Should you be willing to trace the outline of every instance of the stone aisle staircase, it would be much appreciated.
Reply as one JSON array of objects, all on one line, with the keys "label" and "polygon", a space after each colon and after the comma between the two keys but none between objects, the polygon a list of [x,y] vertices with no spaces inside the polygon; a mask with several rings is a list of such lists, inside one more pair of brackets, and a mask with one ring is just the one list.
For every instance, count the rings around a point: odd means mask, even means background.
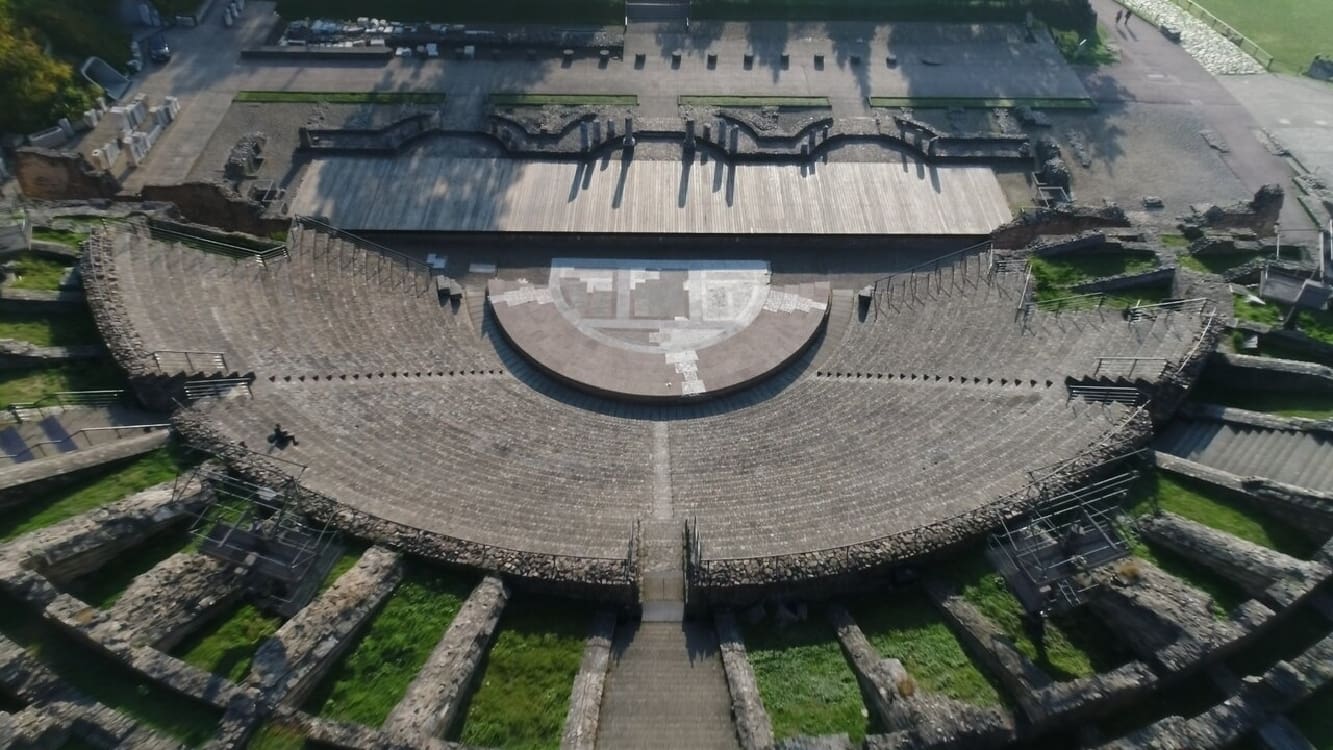
[{"label": "stone aisle staircase", "polygon": [[656,622],[622,624],[617,630],[600,713],[600,725],[596,745],[599,750],[706,750],[739,747],[731,717],[731,700],[714,631],[707,624]]},{"label": "stone aisle staircase", "polygon": [[1158,450],[1241,476],[1260,476],[1311,490],[1333,493],[1333,436],[1320,432],[1272,429],[1217,421],[1181,419],[1173,423],[1158,439],[1156,446]]},{"label": "stone aisle staircase", "polygon": [[73,407],[62,409],[27,410],[20,415],[23,421],[9,424],[0,430],[0,467],[8,466],[60,455],[87,448],[114,442],[121,438],[141,434],[140,430],[118,430],[102,428],[164,423],[167,418],[127,406],[114,405],[93,407]]}]

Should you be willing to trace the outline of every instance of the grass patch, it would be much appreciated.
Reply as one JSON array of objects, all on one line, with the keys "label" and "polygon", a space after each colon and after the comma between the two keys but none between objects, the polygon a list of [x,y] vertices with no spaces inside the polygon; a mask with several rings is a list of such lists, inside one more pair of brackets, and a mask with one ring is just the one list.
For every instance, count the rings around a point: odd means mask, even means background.
[{"label": "grass patch", "polygon": [[357,642],[344,656],[306,701],[305,708],[321,716],[379,727],[401,698],[456,614],[474,581],[442,572],[420,563],[409,563],[403,578],[380,611],[363,631]]},{"label": "grass patch", "polygon": [[1166,573],[1182,580],[1212,598],[1214,617],[1224,619],[1239,605],[1250,598],[1230,580],[1191,560],[1159,546],[1139,540],[1132,540],[1130,545],[1132,554],[1154,565]]},{"label": "grass patch", "polygon": [[48,394],[64,391],[103,390],[123,389],[127,385],[124,375],[114,363],[107,359],[99,360],[84,360],[62,365],[40,369],[0,372],[0,406],[7,406],[14,403],[30,403]]},{"label": "grass patch", "polygon": [[1333,750],[1333,685],[1327,685],[1299,705],[1288,717],[1317,750]]},{"label": "grass patch", "polygon": [[1049,618],[1042,643],[1037,643],[1024,623],[1024,611],[1021,604],[1008,588],[1002,576],[994,570],[982,554],[977,553],[959,559],[953,564],[949,576],[959,585],[962,597],[977,608],[1013,641],[1018,650],[1049,674],[1053,679],[1061,681],[1075,679],[1116,668],[1126,662],[1128,656],[1116,646],[1116,641],[1100,622],[1082,610]]},{"label": "grass patch", "polygon": [[76,689],[111,708],[118,710],[191,746],[198,746],[212,737],[222,716],[220,711],[162,688],[118,661],[64,633],[56,626],[46,622],[23,603],[4,595],[0,599],[0,632],[21,646]]},{"label": "grass patch", "polygon": [[443,104],[446,99],[446,94],[435,92],[321,92],[299,91],[240,91],[234,96],[233,101],[243,103],[316,103],[339,104]]},{"label": "grass patch", "polygon": [[57,346],[94,344],[101,340],[95,323],[88,310],[84,308],[76,311],[55,313],[7,313],[0,322],[0,339],[13,339],[27,342],[40,346]]},{"label": "grass patch", "polygon": [[149,571],[160,562],[175,554],[189,550],[193,537],[180,529],[160,533],[145,543],[132,548],[118,556],[114,562],[105,565],[71,582],[63,590],[88,604],[101,609],[109,607],[120,598],[135,578]]},{"label": "grass patch", "polygon": [[269,723],[262,726],[251,738],[246,750],[302,750],[306,745],[306,738],[303,732],[296,728],[278,724]]},{"label": "grass patch", "polygon": [[1129,513],[1136,517],[1151,513],[1155,503],[1161,509],[1259,545],[1306,560],[1319,546],[1290,526],[1258,512],[1245,502],[1211,486],[1182,477],[1158,471],[1145,476],[1135,489]]},{"label": "grass patch", "polygon": [[12,283],[8,285],[15,289],[57,291],[62,280],[71,267],[72,263],[26,251],[18,255]]},{"label": "grass patch", "polygon": [[968,108],[980,109],[1011,108],[1022,106],[1038,109],[1090,110],[1096,109],[1096,103],[1090,99],[1084,98],[987,98],[908,96],[904,97],[868,97],[868,103],[870,107],[929,109]]},{"label": "grass patch", "polygon": [[1000,706],[1004,703],[1000,689],[968,656],[950,629],[926,599],[919,593],[892,599],[885,599],[855,607],[852,615],[871,643],[883,657],[899,659],[915,680],[920,689],[980,706]]},{"label": "grass patch", "polygon": [[1193,717],[1209,709],[1226,698],[1202,675],[1157,692],[1150,698],[1135,701],[1132,705],[1114,712],[1097,722],[1097,728],[1108,739],[1122,737],[1132,732],[1169,716]]},{"label": "grass patch", "polygon": [[482,666],[480,681],[466,709],[459,740],[468,745],[524,750],[559,747],[574,680],[581,660],[588,624],[586,611],[554,598],[524,597],[511,602],[505,610],[497,637]]},{"label": "grass patch", "polygon": [[330,587],[341,576],[355,566],[366,549],[366,544],[349,544],[344,552],[334,563],[320,585],[318,593],[322,593]]},{"label": "grass patch", "polygon": [[1329,39],[1333,38],[1333,18],[1327,11],[1329,6],[1320,0],[1267,0],[1261,4],[1246,0],[1198,0],[1201,5],[1248,37],[1276,58],[1276,68],[1289,72],[1303,72],[1317,53],[1330,54]]},{"label": "grass patch", "polygon": [[1251,253],[1232,253],[1195,255],[1185,252],[1177,254],[1177,263],[1181,267],[1201,272],[1210,273],[1221,275],[1231,270],[1244,265],[1261,256],[1261,254]]},{"label": "grass patch", "polygon": [[1280,327],[1286,314],[1285,306],[1273,303],[1262,304],[1253,302],[1249,298],[1235,295],[1235,314],[1237,319],[1276,327]]},{"label": "grass patch", "polygon": [[870,728],[858,684],[834,634],[818,614],[811,612],[810,619],[779,628],[770,622],[744,626],[746,646],[763,702],[771,718],[775,737],[779,739],[800,734],[818,735],[822,734],[847,733],[855,744],[859,744]]},{"label": "grass patch", "polygon": [[1333,346],[1333,312],[1324,310],[1315,310],[1303,309],[1298,313],[1297,322],[1297,327],[1313,339]]},{"label": "grass patch", "polygon": [[1098,24],[1091,34],[1084,34],[1074,30],[1052,30],[1052,38],[1065,60],[1072,64],[1098,67],[1113,64],[1118,60],[1116,53],[1106,45],[1104,29]]},{"label": "grass patch", "polygon": [[738,96],[716,95],[680,95],[677,103],[682,106],[702,106],[747,108],[756,107],[827,108],[832,107],[827,97],[806,96]]},{"label": "grass patch", "polygon": [[193,464],[195,459],[181,450],[164,447],[125,462],[118,463],[110,470],[48,494],[42,500],[23,503],[0,512],[0,541],[7,541],[27,532],[54,524],[170,479]]},{"label": "grass patch", "polygon": [[1301,608],[1282,620],[1260,638],[1226,660],[1227,666],[1239,676],[1261,675],[1279,661],[1294,658],[1333,632],[1333,624],[1308,608]]},{"label": "grass patch", "polygon": [[172,653],[190,664],[238,683],[248,675],[253,657],[260,644],[282,625],[281,618],[264,614],[252,604],[244,603],[234,609],[227,617],[215,621],[183,641]]},{"label": "grass patch", "polygon": [[470,22],[552,24],[568,24],[575,23],[608,25],[624,23],[624,4],[610,0],[563,0],[559,2],[547,2],[543,0],[492,0],[482,3],[459,0],[343,0],[277,0],[277,11],[284,19],[319,18],[350,19],[369,14],[402,21],[424,21],[462,23]]},{"label": "grass patch", "polygon": [[1100,278],[1125,274],[1147,272],[1159,267],[1156,256],[1150,253],[1118,253],[1114,254],[1076,255],[1059,256],[1048,258],[1034,257],[1030,259],[1030,266],[1039,291],[1050,291],[1068,294],[1070,287]]},{"label": "grass patch", "polygon": [[508,106],[508,107],[561,105],[572,106],[584,105],[623,106],[638,106],[638,95],[560,94],[492,93],[489,97],[490,103],[495,106]]},{"label": "grass patch", "polygon": [[75,248],[79,248],[82,242],[87,239],[92,230],[65,229],[49,227],[35,227],[32,232],[32,239],[60,244]]},{"label": "grass patch", "polygon": [[1239,389],[1233,386],[1226,386],[1204,379],[1192,390],[1191,399],[1195,401],[1275,414],[1282,416],[1321,419],[1333,418],[1333,394],[1274,392]]},{"label": "grass patch", "polygon": [[[1260,335],[1259,340],[1258,354],[1265,357],[1313,362],[1327,366],[1333,367],[1333,357],[1321,355],[1315,352],[1289,344],[1279,339]],[[1239,340],[1236,340],[1237,349],[1239,352]],[[1239,337],[1242,334],[1238,331],[1234,333]]]},{"label": "grass patch", "polygon": [[1164,233],[1159,235],[1159,241],[1163,246],[1177,248],[1185,248],[1192,244],[1190,240],[1182,234],[1178,233]]}]

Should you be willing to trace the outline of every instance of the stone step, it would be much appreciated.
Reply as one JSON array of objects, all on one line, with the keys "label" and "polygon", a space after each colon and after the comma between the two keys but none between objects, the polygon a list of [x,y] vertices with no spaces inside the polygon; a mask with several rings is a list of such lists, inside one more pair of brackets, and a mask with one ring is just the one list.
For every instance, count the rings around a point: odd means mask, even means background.
[{"label": "stone step", "polygon": [[737,748],[737,740],[731,718],[731,702],[714,631],[709,626],[693,623],[643,623],[626,623],[617,629],[601,710],[597,747],[602,750],[628,750]]}]

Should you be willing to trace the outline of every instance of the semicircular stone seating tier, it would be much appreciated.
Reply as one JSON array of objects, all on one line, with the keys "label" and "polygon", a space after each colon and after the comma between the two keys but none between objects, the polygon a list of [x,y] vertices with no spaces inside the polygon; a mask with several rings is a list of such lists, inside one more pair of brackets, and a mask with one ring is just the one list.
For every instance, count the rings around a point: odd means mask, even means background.
[{"label": "semicircular stone seating tier", "polygon": [[[623,559],[635,520],[669,517],[695,520],[710,560],[794,554],[878,539],[981,508],[1025,487],[1029,472],[1077,455],[1126,420],[1130,406],[1069,400],[1062,378],[1093,374],[1097,356],[1153,356],[1178,361],[1190,350],[1201,326],[1197,314],[1128,323],[1114,310],[1016,316],[1024,280],[1004,273],[852,321],[810,349],[781,376],[736,394],[693,405],[667,407],[618,403],[571,392],[533,372],[502,366],[514,353],[441,305],[434,295],[396,288],[365,273],[375,251],[305,228],[294,243],[289,262],[259,267],[145,240],[109,243],[129,322],[147,349],[223,350],[235,369],[256,371],[254,398],[221,400],[197,407],[227,438],[260,447],[276,420],[299,438],[282,456],[306,466],[301,483],[371,516],[463,540],[527,553]],[[286,377],[319,373],[320,380]]]}]

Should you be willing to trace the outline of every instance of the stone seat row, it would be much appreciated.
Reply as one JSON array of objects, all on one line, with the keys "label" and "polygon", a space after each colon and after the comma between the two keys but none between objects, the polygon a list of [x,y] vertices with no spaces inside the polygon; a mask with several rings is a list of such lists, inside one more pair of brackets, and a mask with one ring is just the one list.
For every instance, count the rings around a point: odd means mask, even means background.
[{"label": "stone seat row", "polygon": [[288,259],[264,266],[154,241],[126,232],[115,242],[115,268],[123,288],[128,312],[147,350],[223,351],[232,369],[294,373],[335,373],[395,369],[478,368],[495,366],[494,357],[481,345],[466,319],[441,306],[432,289],[398,266],[348,241],[307,229],[298,234]]}]

